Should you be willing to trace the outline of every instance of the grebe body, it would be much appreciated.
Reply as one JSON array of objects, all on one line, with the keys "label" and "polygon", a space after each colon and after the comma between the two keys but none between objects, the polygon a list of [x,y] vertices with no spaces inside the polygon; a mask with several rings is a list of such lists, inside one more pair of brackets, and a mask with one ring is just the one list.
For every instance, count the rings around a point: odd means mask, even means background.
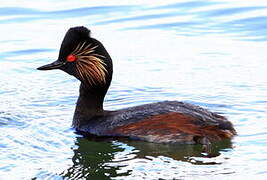
[{"label": "grebe body", "polygon": [[79,132],[83,134],[102,136],[124,137],[158,143],[176,143],[193,144],[197,143],[204,144],[208,144],[211,142],[233,137],[236,133],[231,122],[222,116],[195,105],[187,103],[175,101],[166,101],[136,106],[114,111],[107,111],[103,109],[104,98],[112,80],[113,68],[111,58],[101,42],[91,37],[90,30],[84,27],[75,27],[69,29],[64,38],[60,49],[58,59],[53,63],[39,67],[38,70],[43,70],[60,69],[75,77],[81,81],[80,92],[73,119],[73,127]]},{"label": "grebe body", "polygon": [[[73,122],[78,131],[85,132],[99,136],[104,136],[127,137],[133,139],[159,143],[174,143],[193,144],[197,143],[206,144],[210,142],[232,137],[235,133],[231,123],[224,117],[206,110],[198,106],[182,102],[174,101],[165,101],[154,103],[141,105],[114,111],[105,111],[100,115],[93,116],[89,119],[83,119],[77,114]],[[85,124],[81,124],[80,122],[86,122]]]}]

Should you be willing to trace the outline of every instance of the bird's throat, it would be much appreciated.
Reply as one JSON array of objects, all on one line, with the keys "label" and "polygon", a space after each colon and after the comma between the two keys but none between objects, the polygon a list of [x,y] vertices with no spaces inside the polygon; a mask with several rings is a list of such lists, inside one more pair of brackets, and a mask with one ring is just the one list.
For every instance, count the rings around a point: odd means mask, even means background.
[{"label": "bird's throat", "polygon": [[82,83],[81,82],[80,89],[80,94],[78,98],[74,115],[73,120],[73,127],[77,128],[83,125],[88,124],[91,119],[97,116],[101,116],[104,112],[103,107],[103,103],[105,95],[107,91],[108,90],[103,87],[90,87]]}]

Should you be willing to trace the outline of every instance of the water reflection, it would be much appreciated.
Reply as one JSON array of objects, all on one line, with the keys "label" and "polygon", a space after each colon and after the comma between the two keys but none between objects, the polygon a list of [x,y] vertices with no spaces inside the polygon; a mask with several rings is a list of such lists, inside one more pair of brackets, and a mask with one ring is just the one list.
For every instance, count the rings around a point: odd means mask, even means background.
[{"label": "water reflection", "polygon": [[118,146],[119,145],[115,145],[110,141],[102,139],[101,138],[100,142],[94,138],[95,141],[89,140],[81,137],[77,137],[75,145],[77,146],[73,149],[74,155],[72,158],[73,165],[69,168],[60,174],[62,177],[72,179],[78,179],[84,177],[91,179],[109,179],[108,177],[126,176],[129,173],[121,173],[123,174],[116,173],[120,166],[116,167],[106,166],[106,163],[111,162],[114,158],[115,154],[124,150],[124,149]]},{"label": "water reflection", "polygon": [[[146,156],[154,156],[152,157],[164,156],[169,157],[175,160],[179,160],[193,163],[194,164],[205,164],[207,163],[201,161],[195,162],[196,161],[191,161],[193,157],[196,157],[213,158],[221,155],[221,151],[227,151],[231,149],[232,149],[232,144],[230,140],[225,140],[223,141],[217,142],[212,144],[207,151],[203,149],[203,145],[192,145],[170,144],[160,144],[150,143],[138,141],[124,141],[127,145],[132,146],[139,150],[137,154],[136,154],[138,158],[146,158]],[[216,162],[211,162],[211,164],[216,164]]]},{"label": "water reflection", "polygon": [[[154,161],[154,158],[163,157],[168,157],[169,160],[173,161],[177,160],[187,162],[198,165],[217,165],[221,163],[216,161],[216,157],[220,156],[222,152],[230,151],[232,147],[232,143],[228,140],[218,142],[211,145],[208,152],[203,152],[203,147],[199,145],[164,144],[158,144],[139,141],[133,141],[123,138],[118,141],[112,138],[88,137],[87,138],[81,137],[77,137],[75,145],[73,149],[74,154],[72,158],[73,165],[69,168],[60,174],[62,177],[72,179],[86,178],[93,179],[107,179],[111,177],[117,177],[130,175],[134,171],[130,169],[126,170],[123,170],[127,161],[136,160],[142,161],[142,159],[148,163]],[[198,159],[203,158],[205,159]]]}]

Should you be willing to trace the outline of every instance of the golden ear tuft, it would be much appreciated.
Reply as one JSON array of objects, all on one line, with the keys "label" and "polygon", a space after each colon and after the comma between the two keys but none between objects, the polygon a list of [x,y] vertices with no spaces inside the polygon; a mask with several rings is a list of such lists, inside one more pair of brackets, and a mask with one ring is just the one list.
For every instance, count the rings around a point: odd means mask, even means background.
[{"label": "golden ear tuft", "polygon": [[106,79],[106,72],[107,74],[106,65],[102,59],[106,57],[99,54],[95,53],[95,49],[99,46],[91,46],[91,44],[86,45],[86,42],[84,42],[79,44],[78,45],[71,54],[77,57],[76,66],[78,74],[81,80],[90,85],[98,85],[96,84],[104,85],[106,82],[105,77]]}]

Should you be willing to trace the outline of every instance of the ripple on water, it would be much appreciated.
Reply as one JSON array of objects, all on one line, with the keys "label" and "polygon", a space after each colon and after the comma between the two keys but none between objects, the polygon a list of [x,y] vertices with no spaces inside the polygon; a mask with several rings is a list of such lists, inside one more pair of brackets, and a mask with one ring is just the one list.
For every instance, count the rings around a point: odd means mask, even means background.
[{"label": "ripple on water", "polygon": [[14,126],[18,128],[23,127],[25,128],[26,124],[24,121],[24,119],[28,117],[21,115],[16,115],[8,113],[2,112],[0,112],[0,129],[2,125],[3,126],[10,126],[14,127]]},{"label": "ripple on water", "polygon": [[[3,1],[0,6],[1,41],[0,92],[1,109],[0,116],[0,178],[13,179],[106,179],[110,178],[119,179],[173,179],[226,179],[263,178],[267,177],[265,168],[267,164],[266,153],[267,131],[266,120],[267,104],[266,57],[266,19],[266,1],[236,1],[226,2],[221,0],[211,1],[198,0],[173,2],[166,1],[150,2],[119,2],[114,1],[90,1],[90,6],[88,2],[76,1],[41,1],[28,3],[23,1]],[[85,25],[92,29],[92,36],[100,39],[112,55],[114,62],[114,78],[105,103],[107,109],[118,109],[141,104],[165,100],[179,100],[202,106],[222,114],[234,123],[238,134],[233,140],[215,144],[204,154],[201,145],[178,145],[156,144],[123,139],[83,137],[74,133],[71,123],[79,88],[79,82],[60,71],[38,72],[35,68],[57,58],[59,46],[65,32],[70,26]]]}]

